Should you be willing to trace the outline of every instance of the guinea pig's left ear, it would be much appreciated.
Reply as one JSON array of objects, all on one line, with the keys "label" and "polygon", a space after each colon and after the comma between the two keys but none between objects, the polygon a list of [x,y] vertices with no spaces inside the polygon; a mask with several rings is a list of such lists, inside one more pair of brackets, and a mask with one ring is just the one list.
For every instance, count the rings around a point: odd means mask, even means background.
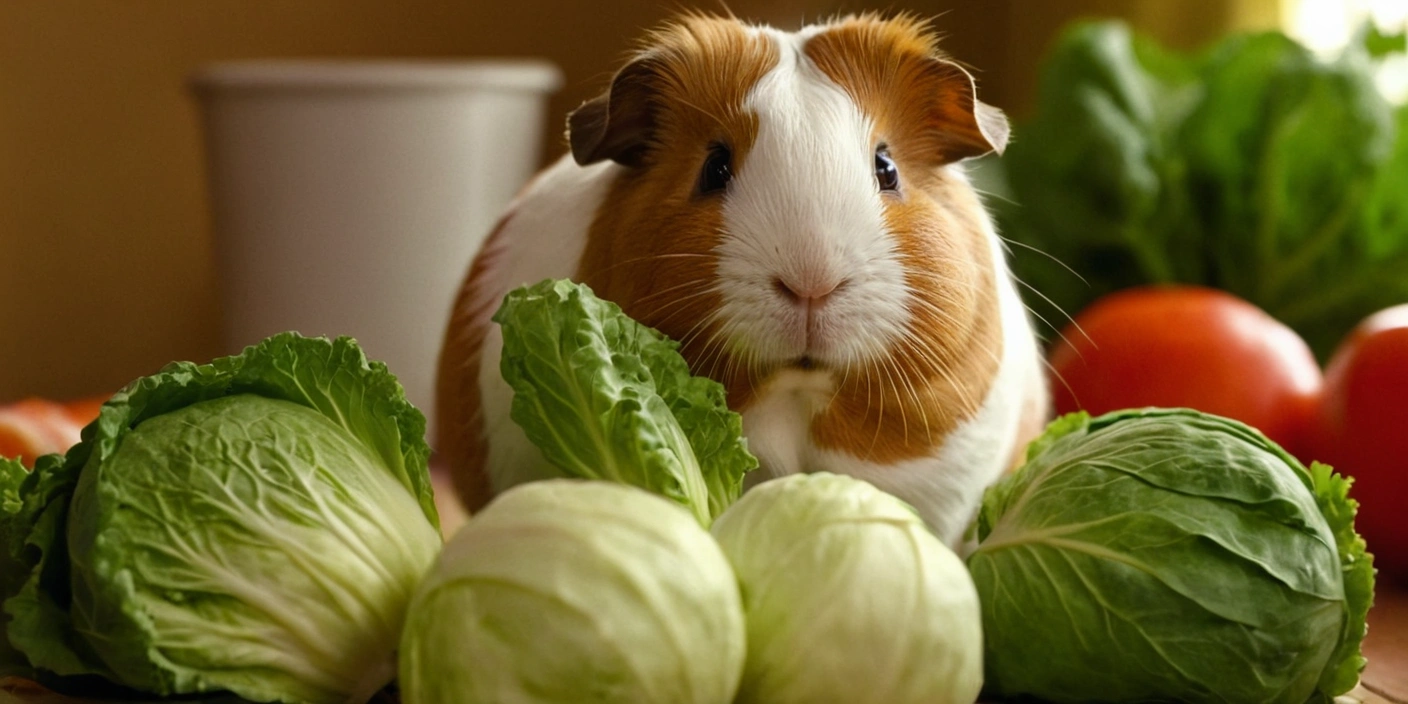
[{"label": "guinea pig's left ear", "polygon": [[941,141],[942,157],[948,162],[980,156],[993,152],[1000,154],[1006,149],[1010,131],[1008,120],[1002,111],[977,99],[975,81],[968,72],[956,63],[945,59],[935,58],[929,60],[926,70],[927,77],[937,83],[935,110],[933,114]]}]

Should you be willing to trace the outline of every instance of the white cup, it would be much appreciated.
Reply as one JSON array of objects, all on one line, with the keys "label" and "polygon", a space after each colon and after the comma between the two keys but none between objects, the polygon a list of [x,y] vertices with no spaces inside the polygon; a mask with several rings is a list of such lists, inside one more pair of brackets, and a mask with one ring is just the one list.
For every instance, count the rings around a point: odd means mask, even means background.
[{"label": "white cup", "polygon": [[433,428],[436,361],[454,296],[471,259],[504,207],[538,167],[548,96],[560,86],[562,76],[555,66],[535,59],[455,62],[279,61],[225,63],[208,67],[192,77],[205,133],[219,284],[224,307],[223,345],[230,354],[281,331],[295,330],[307,336],[355,337],[371,359],[385,362]]}]

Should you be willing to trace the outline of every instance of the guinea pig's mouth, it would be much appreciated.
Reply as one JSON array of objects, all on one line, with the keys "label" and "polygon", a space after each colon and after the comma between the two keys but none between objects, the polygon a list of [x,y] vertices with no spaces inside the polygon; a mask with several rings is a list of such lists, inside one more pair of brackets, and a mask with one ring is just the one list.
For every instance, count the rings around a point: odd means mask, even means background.
[{"label": "guinea pig's mouth", "polygon": [[789,368],[807,371],[820,369],[823,365],[809,355],[802,355],[789,361],[786,366]]}]

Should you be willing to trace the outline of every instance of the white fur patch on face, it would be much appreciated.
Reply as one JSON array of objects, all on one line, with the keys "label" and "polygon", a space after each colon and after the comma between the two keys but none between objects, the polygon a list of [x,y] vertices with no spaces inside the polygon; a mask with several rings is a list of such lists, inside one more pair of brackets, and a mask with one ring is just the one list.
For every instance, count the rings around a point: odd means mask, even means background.
[{"label": "white fur patch on face", "polygon": [[[875,144],[872,123],[841,88],[808,61],[801,48],[810,34],[762,29],[779,47],[779,63],[752,89],[744,108],[758,115],[758,135],[729,186],[723,210],[724,230],[718,252],[719,287],[723,302],[717,318],[734,355],[751,364],[776,365],[805,357],[828,368],[841,368],[882,356],[902,337],[909,318],[904,270],[884,216],[883,197],[874,177]],[[820,305],[803,305],[780,285],[805,292],[831,292]]]}]

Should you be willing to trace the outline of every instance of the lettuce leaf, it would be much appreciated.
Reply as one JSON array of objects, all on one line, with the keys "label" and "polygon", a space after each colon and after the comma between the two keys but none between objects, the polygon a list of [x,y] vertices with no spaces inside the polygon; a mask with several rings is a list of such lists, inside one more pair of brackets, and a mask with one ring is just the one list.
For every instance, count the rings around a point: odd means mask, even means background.
[{"label": "lettuce leaf", "polygon": [[607,480],[639,486],[687,506],[705,527],[740,496],[744,474],[758,466],[742,436],[741,417],[727,408],[725,388],[708,378],[692,376],[676,342],[628,317],[616,304],[597,298],[588,286],[564,280],[548,280],[510,292],[493,318],[503,332],[502,375],[514,392],[510,416],[563,476]]}]

